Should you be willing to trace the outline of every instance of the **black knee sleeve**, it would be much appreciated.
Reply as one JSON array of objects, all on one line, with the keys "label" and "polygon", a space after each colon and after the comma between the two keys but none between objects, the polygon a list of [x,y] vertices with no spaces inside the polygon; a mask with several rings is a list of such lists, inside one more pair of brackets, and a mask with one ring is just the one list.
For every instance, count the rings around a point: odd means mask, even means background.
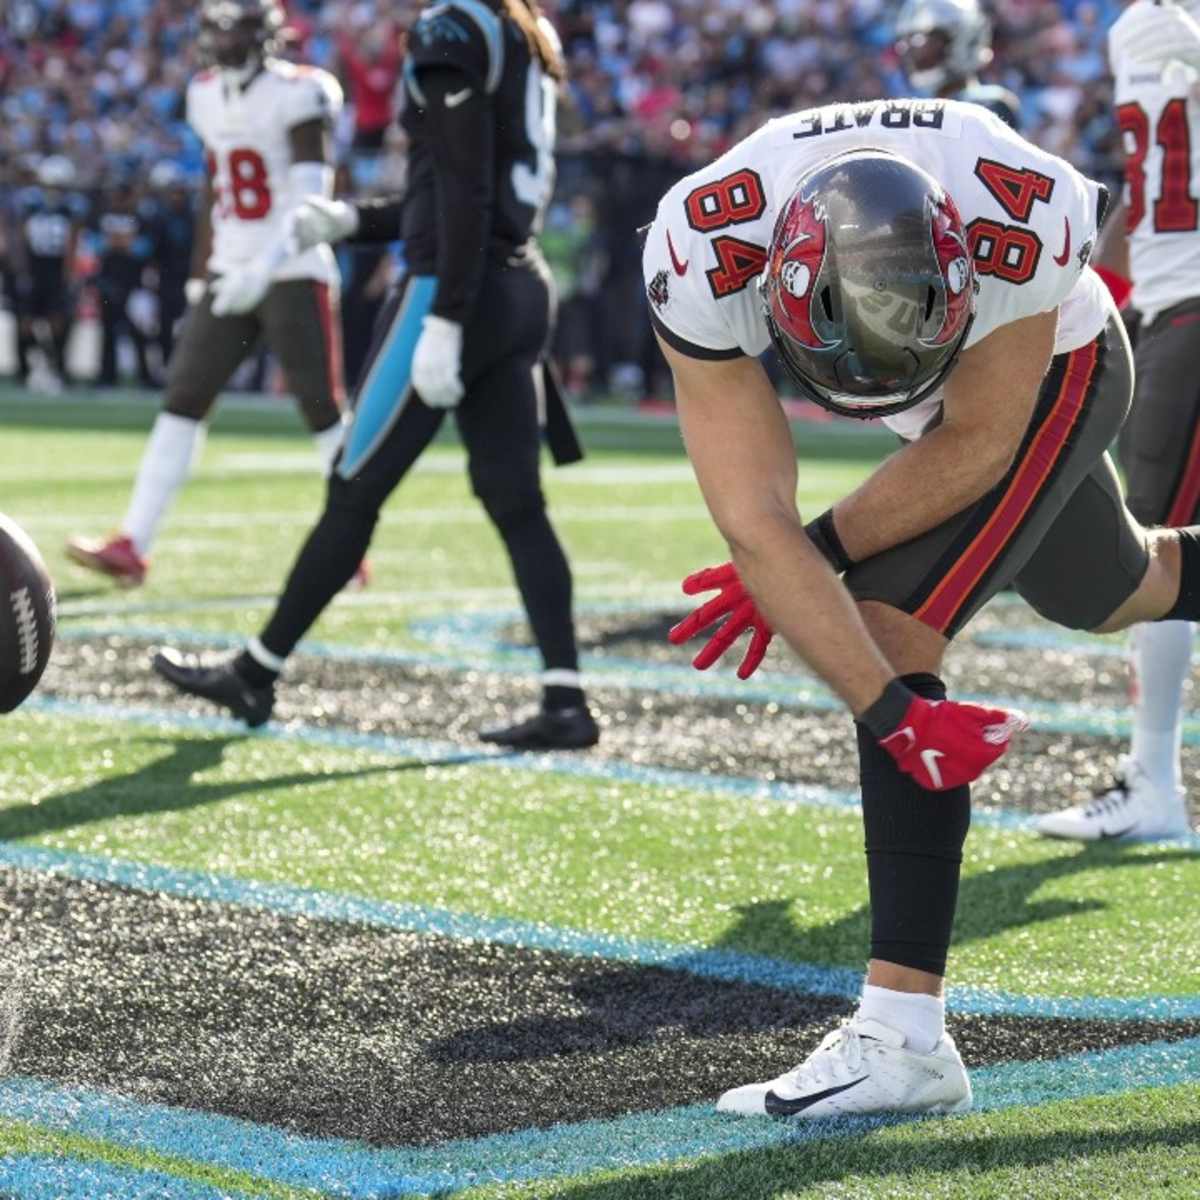
[{"label": "black knee sleeve", "polygon": [[[872,921],[871,957],[943,976],[956,905],[963,846],[970,823],[970,788],[965,786],[940,792],[927,791],[902,772],[866,727],[857,724],[864,827]],[[903,684],[926,699],[945,699],[945,684],[933,674],[915,674],[902,677]]]},{"label": "black knee sleeve", "polygon": [[1200,620],[1200,525],[1177,529],[1181,560],[1179,593],[1174,606],[1158,620]]}]

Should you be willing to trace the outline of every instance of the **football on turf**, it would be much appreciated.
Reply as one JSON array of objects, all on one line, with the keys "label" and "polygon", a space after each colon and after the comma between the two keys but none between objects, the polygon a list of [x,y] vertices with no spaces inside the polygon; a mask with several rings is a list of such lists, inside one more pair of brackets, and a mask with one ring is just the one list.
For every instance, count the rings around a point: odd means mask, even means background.
[{"label": "football on turf", "polygon": [[10,713],[27,698],[41,678],[50,656],[55,629],[55,595],[53,585],[41,556],[29,535],[9,517],[0,513],[0,713]]}]

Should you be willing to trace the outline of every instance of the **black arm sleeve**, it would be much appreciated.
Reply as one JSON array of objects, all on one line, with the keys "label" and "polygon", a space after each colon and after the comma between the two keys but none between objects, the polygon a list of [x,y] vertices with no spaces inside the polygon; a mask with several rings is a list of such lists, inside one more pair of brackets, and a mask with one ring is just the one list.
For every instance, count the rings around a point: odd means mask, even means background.
[{"label": "black arm sleeve", "polygon": [[491,99],[475,80],[455,68],[437,67],[420,70],[420,85],[427,102],[425,114],[428,145],[434,167],[437,198],[437,291],[432,310],[435,315],[465,324],[474,308],[484,272],[491,231],[494,183],[494,127]]},{"label": "black arm sleeve", "polygon": [[359,219],[359,226],[351,241],[356,242],[389,242],[398,240],[402,235],[403,198],[396,196],[358,202],[354,203]]}]

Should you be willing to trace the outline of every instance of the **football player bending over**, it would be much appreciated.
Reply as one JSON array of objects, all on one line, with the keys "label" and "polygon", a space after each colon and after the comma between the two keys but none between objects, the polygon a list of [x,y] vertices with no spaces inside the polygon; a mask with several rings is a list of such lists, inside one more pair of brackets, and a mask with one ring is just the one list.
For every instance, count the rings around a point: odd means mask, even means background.
[{"label": "football player bending over", "polygon": [[[665,194],[645,245],[644,266],[653,322],[673,371],[682,430],[700,486],[734,561],[688,580],[686,591],[722,590],[674,633],[679,641],[730,613],[700,661],[711,662],[746,627],[756,629],[742,674],[752,671],[774,629],[826,681],[856,717],[872,925],[869,968],[858,1012],[798,1067],[770,1081],[734,1088],[718,1101],[723,1112],[813,1117],[847,1112],[967,1110],[972,1100],[968,1076],[944,1025],[943,984],[970,810],[970,783],[1006,749],[1019,717],[949,700],[939,673],[947,644],[992,595],[1011,583],[1042,616],[1073,628],[1108,631],[1139,622],[1200,616],[1200,528],[1146,531],[1127,510],[1106,451],[1130,404],[1132,371],[1125,331],[1104,285],[1087,264],[1106,201],[1105,190],[974,104],[933,100],[879,102],[815,109],[773,121]],[[796,508],[797,466],[786,418],[757,356],[772,344],[804,396],[838,414],[881,418],[906,442],[856,490],[805,526]]]},{"label": "football player bending over", "polygon": [[[1118,446],[1126,478],[1128,507],[1143,525],[1181,526],[1200,521],[1200,212],[1189,181],[1200,171],[1200,110],[1192,90],[1193,73],[1170,68],[1173,62],[1200,68],[1200,26],[1184,7],[1137,0],[1109,30],[1110,66],[1116,82],[1117,116],[1126,138],[1129,199],[1108,218],[1101,243],[1104,264],[1116,272],[1116,294],[1128,293],[1132,274],[1132,303],[1141,316],[1135,352],[1135,398]],[[1039,818],[1038,828],[1044,835],[1079,839],[1172,837],[1190,832],[1180,759],[1183,687],[1189,673],[1194,627],[1186,620],[1137,625],[1131,638],[1135,685],[1132,745],[1118,766],[1115,783],[1088,802]]]},{"label": "football player bending over", "polygon": [[157,655],[154,669],[181,690],[213,700],[254,726],[270,718],[276,679],[294,648],[350,575],[369,543],[382,505],[429,444],[451,409],[467,449],[472,488],[503,539],[545,668],[542,707],[531,719],[483,733],[487,740],[518,748],[580,748],[596,744],[599,730],[586,705],[578,671],[569,565],[548,518],[539,479],[538,389],[553,307],[549,273],[533,238],[552,190],[555,103],[562,67],[556,34],[531,0],[446,0],[425,8],[410,34],[405,80],[407,99],[402,120],[409,135],[408,190],[402,203],[311,203],[295,222],[305,241],[351,236],[373,241],[404,237],[408,270],[381,316],[342,452],[330,479],[325,510],[298,557],[273,616],[240,656],[210,668],[185,663],[171,650]]},{"label": "football player bending over", "polygon": [[125,518],[117,535],[104,539],[74,537],[66,551],[75,562],[108,575],[125,587],[143,583],[158,526],[202,448],[206,416],[239,364],[264,340],[278,358],[316,442],[320,466],[327,473],[340,444],[344,406],[337,266],[326,246],[298,252],[291,238],[291,212],[305,196],[332,194],[329,135],[342,101],[340,86],[327,72],[274,59],[270,54],[284,17],[277,0],[206,0],[201,16],[204,48],[215,64],[190,81],[186,101],[187,120],[204,144],[209,169],[188,285],[189,308],[168,367],[164,404],[147,442]]}]

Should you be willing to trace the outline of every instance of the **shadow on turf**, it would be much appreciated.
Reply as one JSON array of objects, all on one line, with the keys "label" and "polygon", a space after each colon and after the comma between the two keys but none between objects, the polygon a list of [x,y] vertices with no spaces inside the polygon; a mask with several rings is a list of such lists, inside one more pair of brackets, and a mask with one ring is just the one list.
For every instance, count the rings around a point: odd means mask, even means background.
[{"label": "shadow on turf", "polygon": [[[1075,899],[1057,897],[1033,898],[1044,885],[1083,872],[1099,869],[1149,868],[1199,858],[1200,851],[1165,847],[1157,851],[1117,842],[1102,842],[1073,847],[1058,856],[1031,863],[1014,864],[965,876],[961,881],[954,939],[956,947],[1013,930],[1107,908],[1111,898],[1098,890],[1094,897]],[[792,896],[739,906],[739,920],[715,943],[715,947],[807,962],[844,963],[865,956],[870,940],[870,912],[867,903],[834,921],[805,927],[796,923]]]},{"label": "shadow on turf", "polygon": [[[1200,1120],[1181,1120],[1167,1125],[1116,1132],[1059,1132],[987,1136],[947,1137],[954,1125],[943,1126],[927,1141],[906,1140],[894,1145],[867,1137],[873,1128],[845,1131],[859,1135],[806,1140],[799,1146],[722,1155],[664,1176],[621,1177],[592,1184],[568,1185],[542,1195],[563,1200],[633,1200],[646,1197],[677,1197],[689,1200],[773,1200],[805,1188],[873,1177],[965,1173],[963,1194],[970,1194],[970,1176],[980,1172],[1037,1168],[1119,1155],[1170,1147],[1194,1146],[1200,1136]],[[1131,1194],[1146,1194],[1152,1190],[1148,1182]],[[903,1118],[881,1124],[903,1124]]]},{"label": "shadow on turf", "polygon": [[189,809],[243,795],[250,795],[318,782],[328,782],[463,763],[462,753],[447,759],[431,757],[345,770],[288,772],[280,775],[207,782],[197,781],[194,777],[219,765],[228,746],[246,739],[242,736],[202,737],[179,736],[137,739],[144,745],[170,745],[171,752],[126,774],[108,778],[31,803],[0,809],[0,841],[32,837],[114,817],[141,815]]}]

